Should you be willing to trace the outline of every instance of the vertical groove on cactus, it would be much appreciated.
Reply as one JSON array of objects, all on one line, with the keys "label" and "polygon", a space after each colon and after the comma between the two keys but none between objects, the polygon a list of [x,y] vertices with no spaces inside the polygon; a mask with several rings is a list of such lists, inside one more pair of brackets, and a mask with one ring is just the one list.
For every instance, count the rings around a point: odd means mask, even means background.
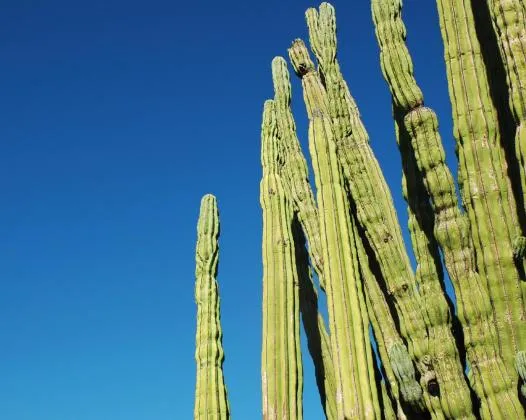
[{"label": "vertical groove on cactus", "polygon": [[278,151],[279,143],[275,107],[273,101],[267,100],[264,106],[262,129],[262,154],[263,176],[260,189],[260,198],[263,214],[263,337],[262,364],[263,412],[263,418],[270,420],[284,419],[289,420],[302,419],[302,388],[303,384],[299,330],[299,288],[294,239],[292,231],[293,211],[285,193],[278,166]]},{"label": "vertical groove on cactus", "polygon": [[220,304],[216,279],[218,260],[219,219],[216,200],[213,195],[207,194],[202,198],[197,232],[195,297],[197,306],[197,325],[195,358],[197,367],[196,392],[195,396],[194,419],[205,420],[228,420],[230,417],[222,366],[224,358],[220,320]]},{"label": "vertical groove on cactus", "polygon": [[478,271],[486,281],[496,324],[500,352],[510,375],[515,382],[517,378],[514,366],[516,352],[521,349],[522,336],[526,330],[526,321],[519,277],[513,254],[513,242],[518,235],[518,227],[515,222],[517,211],[513,205],[506,175],[507,166],[503,159],[496,112],[491,99],[487,76],[475,30],[471,1],[437,0],[442,36],[445,47],[446,67],[454,120],[459,159],[459,178],[462,185],[464,202],[470,222]]},{"label": "vertical groove on cactus", "polygon": [[370,373],[367,368],[366,341],[370,338],[364,336],[363,323],[358,294],[358,284],[360,280],[351,222],[348,210],[349,206],[344,187],[342,175],[337,159],[333,132],[326,100],[326,94],[318,75],[302,41],[296,40],[288,52],[296,73],[301,77],[304,95],[309,121],[309,144],[315,176],[319,213],[321,245],[324,264],[324,281],[327,295],[332,353],[334,362],[337,388],[336,400],[338,418],[353,418],[376,419],[375,407],[378,402],[374,401],[370,386]]},{"label": "vertical groove on cactus", "polygon": [[407,341],[411,353],[418,363],[428,350],[426,322],[420,311],[421,304],[409,260],[404,248],[400,229],[391,197],[368,142],[367,134],[360,120],[356,107],[341,73],[336,57],[336,28],[334,8],[327,3],[322,3],[319,9],[308,9],[306,15],[312,48],[317,58],[327,92],[330,114],[334,128],[339,160],[342,166],[346,181],[356,207],[357,218],[374,252],[389,291],[394,299],[402,334]]}]

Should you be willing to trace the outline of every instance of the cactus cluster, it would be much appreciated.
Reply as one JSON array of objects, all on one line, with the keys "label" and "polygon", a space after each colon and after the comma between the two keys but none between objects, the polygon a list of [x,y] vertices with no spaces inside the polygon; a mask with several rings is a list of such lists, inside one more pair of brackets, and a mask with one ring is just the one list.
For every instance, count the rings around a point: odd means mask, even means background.
[{"label": "cactus cluster", "polygon": [[[379,62],[392,99],[393,139],[398,144],[402,166],[402,190],[408,209],[407,227],[417,267],[412,266],[390,192],[372,148],[365,125],[337,60],[336,11],[328,2],[306,11],[309,42],[316,63],[303,39],[295,39],[287,52],[292,68],[301,81],[308,122],[308,145],[315,191],[311,188],[307,160],[302,151],[291,108],[291,83],[286,59],[275,57],[271,64],[274,97],[264,103],[261,135],[263,176],[260,186],[260,200],[263,213],[263,300],[262,399],[264,420],[301,419],[303,374],[300,344],[300,321],[304,328],[326,419],[525,419],[526,383],[526,54],[526,8],[521,0],[437,0],[459,166],[456,181],[446,162],[436,113],[424,104],[423,93],[416,81],[406,39],[401,0],[371,0],[371,12],[380,53]],[[218,221],[214,198],[204,197],[198,232],[196,297],[198,304],[196,418],[228,418],[229,412],[221,367],[223,358],[216,283]],[[444,278],[446,271],[455,291],[456,308],[445,293]],[[324,319],[317,300],[321,292],[326,295],[328,320]],[[499,53],[489,63],[488,51]]]}]

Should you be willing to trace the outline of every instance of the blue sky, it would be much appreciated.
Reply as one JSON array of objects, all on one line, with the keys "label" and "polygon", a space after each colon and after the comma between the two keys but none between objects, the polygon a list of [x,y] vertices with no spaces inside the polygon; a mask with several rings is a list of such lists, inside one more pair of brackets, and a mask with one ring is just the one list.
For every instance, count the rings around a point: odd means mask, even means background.
[{"label": "blue sky", "polygon": [[[306,36],[303,11],[316,3],[300,1],[231,2],[138,0],[44,1],[3,2],[0,23],[1,88],[0,223],[0,418],[7,420],[113,420],[190,419],[193,413],[195,308],[194,299],[194,257],[196,226],[200,197],[209,191],[218,197],[222,226],[219,277],[226,358],[225,371],[233,418],[246,419],[260,418],[261,268],[261,211],[259,204],[261,110],[263,101],[273,95],[269,61],[276,55],[284,55],[292,39]],[[406,227],[406,213],[400,186],[401,170],[394,135],[389,92],[382,77],[368,0],[349,2],[335,0],[339,30],[339,56],[346,79],[360,107],[374,149],[392,189],[402,224]],[[438,112],[449,162],[454,169],[451,118],[436,9],[432,3],[406,0],[404,13],[416,74],[429,106]],[[322,418],[309,355],[305,354],[305,420]],[[294,107],[301,141],[306,144],[306,123],[299,82],[294,79]]]}]

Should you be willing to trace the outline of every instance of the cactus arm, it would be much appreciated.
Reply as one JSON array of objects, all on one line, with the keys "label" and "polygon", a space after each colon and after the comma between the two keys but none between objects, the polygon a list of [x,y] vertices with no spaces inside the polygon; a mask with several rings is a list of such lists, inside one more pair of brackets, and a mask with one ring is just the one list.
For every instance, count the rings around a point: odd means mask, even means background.
[{"label": "cactus arm", "polygon": [[[309,36],[311,47],[319,63],[319,71],[326,87],[329,99],[329,107],[339,149],[339,153],[343,155],[342,166],[352,173],[353,168],[364,170],[369,181],[363,185],[364,181],[360,179],[354,181],[360,181],[352,191],[356,194],[366,189],[371,183],[375,189],[367,193],[374,197],[375,208],[379,202],[381,211],[374,215],[386,226],[391,236],[390,241],[396,241],[398,247],[403,248],[404,244],[398,220],[389,188],[370,146],[368,134],[360,116],[359,110],[342,75],[337,57],[336,21],[334,9],[330,4],[325,2],[320,5],[319,10],[310,7],[305,13],[309,31]],[[358,212],[363,205],[359,204]],[[365,201],[363,206],[369,204]]]},{"label": "cactus arm", "polygon": [[[415,377],[415,370],[406,347],[397,331],[395,323],[384,295],[370,268],[370,263],[363,242],[357,239],[356,243],[366,302],[366,306],[377,344],[380,357],[388,384],[396,404],[400,407],[400,390],[403,400],[415,406],[421,406],[422,391]],[[355,226],[355,237],[360,238],[356,224]],[[397,366],[393,370],[393,364]]]},{"label": "cactus arm", "polygon": [[[405,43],[405,30],[400,14],[401,4],[397,1],[373,0],[373,15],[381,51],[382,70],[392,93],[401,139],[408,144],[400,146],[407,148],[403,154],[414,159],[423,178],[423,182],[432,204],[435,215],[435,236],[443,251],[446,265],[456,293],[458,305],[458,314],[464,329],[465,344],[469,360],[474,369],[475,388],[482,402],[482,413],[487,412],[489,406],[495,406],[494,390],[511,385],[508,380],[495,385],[502,378],[500,374],[491,379],[490,371],[502,372],[502,361],[492,357],[499,350],[495,345],[496,332],[492,322],[491,306],[483,283],[475,269],[473,253],[469,245],[469,227],[467,219],[459,210],[452,176],[445,164],[444,152],[438,132],[435,114],[430,109],[423,107],[423,96],[413,76],[411,59]],[[446,384],[446,398],[453,398],[452,402],[445,407],[449,407],[448,414],[457,417],[467,416],[471,412],[468,395],[464,394],[462,384]],[[457,352],[453,347],[447,346],[450,352]],[[458,372],[458,367],[451,367]],[[503,395],[510,392],[509,388]]]},{"label": "cactus arm", "polygon": [[[400,103],[418,106],[423,100],[421,91],[416,83],[411,83],[413,71],[412,61],[405,45],[405,27],[401,18],[401,2],[397,0],[372,0],[373,18],[380,50],[382,70],[394,98],[394,113],[397,118],[397,136],[403,164],[404,176],[404,196],[409,205],[409,228],[418,266],[416,274],[427,313],[429,337],[429,360],[433,370],[425,371],[430,366],[424,362],[422,380],[429,378],[430,384],[424,387],[426,402],[431,411],[447,418],[473,418],[472,407],[469,388],[465,380],[455,340],[451,331],[451,316],[442,287],[442,278],[437,245],[433,237],[434,214],[428,203],[429,197],[423,185],[417,164],[412,153],[411,138],[404,129],[398,129],[400,122],[407,110],[399,105]],[[435,384],[439,388],[432,393]]]},{"label": "cactus arm", "polygon": [[289,50],[289,55],[296,72],[301,77],[304,95],[309,121],[309,145],[314,169],[319,211],[319,221],[322,253],[324,264],[324,280],[327,295],[332,352],[336,375],[337,393],[336,397],[338,418],[351,418],[375,419],[375,404],[370,387],[370,373],[367,368],[366,348],[363,327],[362,314],[359,303],[357,282],[360,281],[349,214],[349,208],[336,155],[335,145],[325,92],[304,45],[300,40],[296,40]]},{"label": "cactus arm", "polygon": [[290,188],[290,194],[309,245],[309,254],[314,268],[317,274],[322,288],[323,288],[322,263],[320,237],[317,208],[308,178],[308,170],[306,161],[301,151],[301,147],[296,132],[295,123],[290,105],[291,97],[291,90],[290,79],[286,61],[281,57],[275,57],[272,62],[272,75],[275,95],[274,99],[276,111],[278,118],[278,125],[283,148],[284,159],[282,170],[283,177]]},{"label": "cactus arm", "polygon": [[523,197],[522,204],[526,204],[526,75],[526,11],[523,0],[489,0],[487,3],[496,33],[498,37],[501,54],[506,74],[510,106],[515,123],[515,157],[519,163],[521,184]]},{"label": "cactus arm", "polygon": [[497,117],[491,98],[485,66],[482,59],[480,45],[476,35],[471,1],[437,0],[442,36],[444,41],[449,91],[452,102],[453,114],[459,157],[459,178],[463,184],[464,203],[469,217],[478,270],[486,281],[497,327],[499,348],[505,364],[514,381],[518,378],[514,368],[516,352],[523,349],[523,336],[526,329],[519,274],[515,265],[513,241],[517,238],[517,227],[514,221],[517,210],[513,206],[506,176],[506,166],[501,148]]},{"label": "cactus arm", "polygon": [[384,185],[385,181],[369,146],[367,134],[364,129],[349,91],[339,69],[336,57],[336,29],[334,8],[327,3],[322,3],[318,11],[310,8],[306,14],[312,48],[316,55],[327,91],[329,107],[335,133],[339,159],[353,200],[356,206],[357,219],[373,251],[388,289],[394,300],[402,335],[407,341],[410,353],[417,363],[426,353],[428,348],[426,322],[421,312],[421,304],[409,259],[403,245],[403,241],[390,194]]},{"label": "cactus arm", "polygon": [[263,175],[261,183],[261,204],[263,211],[263,320],[262,382],[263,388],[263,415],[265,419],[302,419],[302,372],[299,330],[299,298],[298,277],[292,228],[293,212],[285,193],[278,169],[278,146],[276,116],[273,101],[265,101],[262,129],[262,153]]},{"label": "cactus arm", "polygon": [[197,232],[195,297],[197,306],[197,325],[195,358],[197,366],[196,390],[194,412],[194,420],[228,420],[230,417],[222,366],[224,358],[224,353],[222,345],[222,334],[220,322],[220,304],[216,279],[218,260],[219,219],[216,200],[214,196],[207,194],[202,198]]}]

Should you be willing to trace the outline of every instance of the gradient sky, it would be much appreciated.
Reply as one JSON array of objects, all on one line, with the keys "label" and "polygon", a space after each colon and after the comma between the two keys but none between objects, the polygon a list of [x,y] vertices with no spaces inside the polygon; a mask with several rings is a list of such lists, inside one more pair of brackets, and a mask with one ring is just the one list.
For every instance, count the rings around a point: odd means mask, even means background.
[{"label": "gradient sky", "polygon": [[[284,55],[292,39],[307,36],[303,12],[315,2],[269,0],[262,2],[233,1],[93,0],[88,2],[59,0],[2,2],[0,21],[1,91],[0,222],[0,418],[7,420],[149,420],[190,419],[193,413],[195,308],[194,299],[194,249],[200,196],[209,192],[218,196],[222,227],[219,275],[226,360],[224,365],[233,419],[258,419],[261,414],[260,375],[261,315],[261,210],[259,204],[261,111],[263,101],[273,95],[269,61],[276,55]],[[368,128],[372,145],[392,189],[402,225],[406,227],[406,207],[401,196],[399,155],[395,143],[389,92],[382,77],[368,0],[335,1],[339,30],[339,56],[342,68]],[[455,170],[450,111],[436,7],[431,1],[405,0],[404,14],[417,77],[429,105],[438,112],[449,161]],[[305,353],[305,420],[322,418],[309,355]],[[298,81],[294,78],[294,109],[301,141],[306,142],[305,110]]]}]

